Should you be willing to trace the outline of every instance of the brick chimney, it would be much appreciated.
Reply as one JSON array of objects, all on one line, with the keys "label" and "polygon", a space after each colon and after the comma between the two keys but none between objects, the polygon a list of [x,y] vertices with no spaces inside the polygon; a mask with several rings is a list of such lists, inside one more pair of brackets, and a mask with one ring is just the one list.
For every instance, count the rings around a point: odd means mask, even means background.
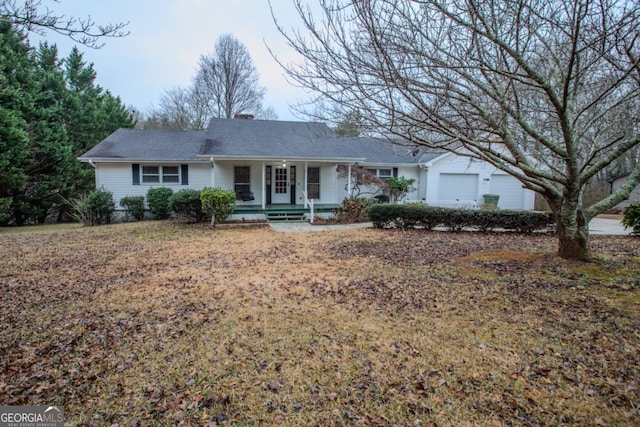
[{"label": "brick chimney", "polygon": [[253,120],[255,115],[242,113],[237,113],[234,115],[234,119]]}]

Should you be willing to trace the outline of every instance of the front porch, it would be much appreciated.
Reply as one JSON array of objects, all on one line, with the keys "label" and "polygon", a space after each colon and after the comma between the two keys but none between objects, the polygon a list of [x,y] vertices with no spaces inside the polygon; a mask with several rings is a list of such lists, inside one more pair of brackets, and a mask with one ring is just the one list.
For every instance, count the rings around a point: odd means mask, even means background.
[{"label": "front porch", "polygon": [[[261,205],[255,204],[237,204],[234,212],[233,217],[237,219],[248,218],[274,220],[290,220],[293,218],[300,220],[304,219],[309,220],[311,212],[309,206],[298,204],[293,205],[289,204],[277,204],[267,205],[264,209]],[[331,216],[334,210],[341,205],[338,204],[314,204],[314,215],[324,217]]]}]

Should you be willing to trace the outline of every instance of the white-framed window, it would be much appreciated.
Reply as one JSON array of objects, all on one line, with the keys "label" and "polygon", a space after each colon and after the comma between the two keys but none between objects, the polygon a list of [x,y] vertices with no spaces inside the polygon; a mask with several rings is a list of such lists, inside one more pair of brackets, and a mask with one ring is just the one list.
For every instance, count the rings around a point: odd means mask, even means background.
[{"label": "white-framed window", "polygon": [[180,180],[181,176],[180,171],[180,166],[176,165],[141,165],[141,182],[144,184],[180,184]]},{"label": "white-framed window", "polygon": [[307,197],[310,199],[320,199],[320,167],[307,167]]},{"label": "white-framed window", "polygon": [[391,168],[378,168],[380,169],[372,168],[366,168],[365,171],[375,176],[384,179],[393,177],[393,169]]},{"label": "white-framed window", "polygon": [[378,177],[383,178],[391,178],[393,175],[393,173],[392,169],[386,168],[381,168],[383,169],[378,169]]},{"label": "white-framed window", "polygon": [[251,184],[250,183],[250,166],[234,166],[234,190],[236,194],[236,199],[242,199],[241,195],[244,193],[246,194],[250,193]]}]

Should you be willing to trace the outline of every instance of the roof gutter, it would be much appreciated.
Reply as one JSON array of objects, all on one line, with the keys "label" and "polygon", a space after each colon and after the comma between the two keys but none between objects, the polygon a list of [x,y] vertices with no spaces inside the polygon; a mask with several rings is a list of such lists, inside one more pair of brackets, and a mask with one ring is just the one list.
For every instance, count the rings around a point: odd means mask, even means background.
[{"label": "roof gutter", "polygon": [[206,159],[202,158],[182,159],[169,159],[147,158],[124,158],[120,157],[116,158],[93,158],[79,157],[78,160],[84,162],[92,164],[99,163],[162,163],[199,163],[203,164],[208,162],[208,158]]},{"label": "roof gutter", "polygon": [[365,158],[345,158],[323,157],[311,157],[289,156],[285,155],[281,156],[262,156],[258,157],[254,156],[246,156],[220,155],[216,156],[202,155],[197,156],[201,158],[207,157],[206,158],[220,161],[224,160],[263,161],[282,161],[283,158],[292,161],[307,161],[314,162],[312,161],[325,162],[339,162],[346,163],[361,162],[365,160]]}]

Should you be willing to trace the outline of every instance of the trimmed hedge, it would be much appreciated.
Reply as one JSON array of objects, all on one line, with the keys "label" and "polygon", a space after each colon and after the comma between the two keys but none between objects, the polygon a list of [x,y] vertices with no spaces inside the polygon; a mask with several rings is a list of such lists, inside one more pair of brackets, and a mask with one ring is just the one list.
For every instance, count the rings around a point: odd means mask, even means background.
[{"label": "trimmed hedge", "polygon": [[236,204],[236,195],[234,191],[220,188],[204,188],[200,194],[202,209],[206,214],[211,217],[211,224],[215,226],[215,222],[224,222],[232,215],[235,210]]},{"label": "trimmed hedge", "polygon": [[126,215],[132,215],[136,220],[140,221],[144,219],[145,208],[144,201],[145,200],[144,196],[128,196],[122,198],[119,202],[121,206],[125,208]]},{"label": "trimmed hedge", "polygon": [[170,198],[173,193],[173,189],[166,187],[159,187],[155,188],[150,188],[147,193],[146,199],[151,213],[154,219],[166,219],[171,215]]},{"label": "trimmed hedge", "polygon": [[204,218],[205,214],[202,209],[202,205],[200,197],[200,191],[192,189],[183,189],[171,195],[169,199],[169,208],[179,217],[191,219],[197,222],[201,222]]},{"label": "trimmed hedge", "polygon": [[529,233],[539,230],[547,230],[555,225],[555,219],[552,213],[546,212],[519,211],[505,210],[493,211],[446,208],[414,204],[403,205],[385,204],[378,204],[370,207],[368,211],[369,220],[373,222],[374,227],[379,228],[391,227],[400,228],[413,228],[417,227],[430,230],[438,226],[445,227],[452,231],[456,231],[466,227],[476,228],[483,232],[498,229],[512,230],[524,233]]}]

